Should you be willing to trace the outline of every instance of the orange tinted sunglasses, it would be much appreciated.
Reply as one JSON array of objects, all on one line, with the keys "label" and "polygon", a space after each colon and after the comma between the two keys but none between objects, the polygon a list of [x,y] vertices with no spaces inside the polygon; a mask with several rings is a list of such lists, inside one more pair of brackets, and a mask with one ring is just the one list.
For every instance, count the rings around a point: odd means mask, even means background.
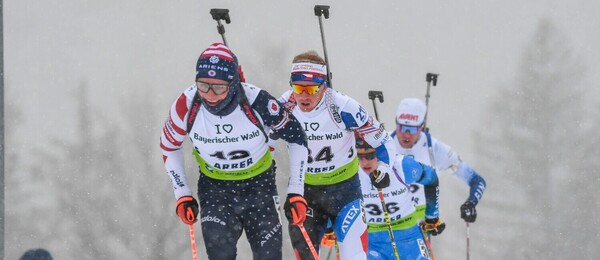
[{"label": "orange tinted sunglasses", "polygon": [[291,84],[292,88],[294,93],[298,94],[302,94],[302,92],[305,92],[310,95],[314,95],[314,94],[318,93],[319,90],[321,85],[301,85]]}]

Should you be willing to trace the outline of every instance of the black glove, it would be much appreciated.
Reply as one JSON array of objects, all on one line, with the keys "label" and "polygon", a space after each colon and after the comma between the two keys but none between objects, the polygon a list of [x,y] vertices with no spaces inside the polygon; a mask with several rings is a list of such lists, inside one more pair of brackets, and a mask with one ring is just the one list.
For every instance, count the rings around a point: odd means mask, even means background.
[{"label": "black glove", "polygon": [[445,228],[445,223],[441,222],[439,218],[429,219],[426,218],[425,223],[424,221],[421,225],[423,230],[432,235],[435,236],[442,233]]},{"label": "black glove", "polygon": [[379,170],[375,170],[369,174],[369,177],[373,186],[378,189],[382,189],[388,187],[390,183],[389,173],[388,175],[386,172],[382,172]]},{"label": "black glove", "polygon": [[197,216],[199,212],[198,205],[197,201],[191,196],[184,196],[179,198],[176,204],[176,213],[185,224],[190,225],[194,224],[197,220]]},{"label": "black glove", "polygon": [[461,214],[461,218],[465,220],[465,222],[467,222],[471,223],[475,222],[477,216],[477,212],[474,203],[470,201],[466,201],[460,208]]},{"label": "black glove", "polygon": [[284,205],[284,209],[286,217],[291,224],[296,225],[301,224],[306,220],[307,203],[305,199],[301,195],[295,194],[288,194],[286,201]]}]

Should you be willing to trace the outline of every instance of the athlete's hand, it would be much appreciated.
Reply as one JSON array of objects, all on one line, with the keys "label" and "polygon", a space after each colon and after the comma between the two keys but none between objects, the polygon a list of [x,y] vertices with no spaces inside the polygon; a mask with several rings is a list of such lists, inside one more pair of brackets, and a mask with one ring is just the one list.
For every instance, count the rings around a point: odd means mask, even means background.
[{"label": "athlete's hand", "polygon": [[390,183],[390,179],[389,174],[386,173],[379,170],[375,170],[369,174],[369,177],[373,186],[378,189],[382,189],[388,187]]},{"label": "athlete's hand", "polygon": [[191,196],[183,196],[177,200],[176,207],[176,213],[185,224],[190,225],[194,224],[197,220],[197,216],[199,211],[197,201]]},{"label": "athlete's hand", "polygon": [[442,233],[445,228],[445,223],[441,222],[438,218],[430,219],[426,218],[424,222],[421,225],[423,230],[432,235],[435,236]]},{"label": "athlete's hand", "polygon": [[301,195],[295,194],[288,194],[287,198],[284,205],[284,209],[286,217],[290,223],[294,225],[301,224],[305,221],[306,217],[307,203],[305,199]]},{"label": "athlete's hand", "polygon": [[333,230],[329,230],[329,228],[324,235],[321,241],[321,245],[329,247],[333,247],[335,244],[336,240],[336,236]]},{"label": "athlete's hand", "polygon": [[477,216],[477,212],[475,206],[476,206],[473,202],[469,201],[466,201],[460,208],[461,214],[461,218],[465,220],[465,222],[467,222],[471,223],[475,222]]}]

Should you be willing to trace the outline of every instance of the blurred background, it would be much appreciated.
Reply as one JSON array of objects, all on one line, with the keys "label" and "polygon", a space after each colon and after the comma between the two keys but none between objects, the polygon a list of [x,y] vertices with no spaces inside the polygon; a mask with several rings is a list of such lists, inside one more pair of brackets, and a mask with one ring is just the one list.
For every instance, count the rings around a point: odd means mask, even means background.
[{"label": "blurred background", "polygon": [[[5,259],[16,259],[28,249],[44,247],[57,259],[190,259],[191,255],[188,231],[175,214],[175,199],[161,159],[159,138],[170,104],[194,79],[196,58],[210,43],[222,41],[208,10],[212,8],[229,8],[231,23],[225,25],[227,42],[242,63],[247,81],[278,96],[287,89],[292,56],[310,49],[323,53],[318,21],[313,11],[314,4],[331,5],[330,18],[323,22],[334,88],[358,100],[373,113],[368,90],[383,90],[384,103],[377,103],[379,118],[392,131],[397,104],[404,97],[424,98],[426,90],[425,74],[440,73],[437,86],[431,88],[428,125],[434,137],[450,145],[487,180],[488,187],[478,208],[478,221],[470,226],[470,259],[595,259],[598,255],[600,199],[596,188],[600,183],[600,138],[596,130],[600,125],[600,49],[599,19],[600,2],[589,0],[473,1],[365,1],[158,1],[74,0],[36,1],[4,0],[5,133]],[[468,186],[450,175],[441,176],[441,216],[448,226],[443,234],[432,239],[437,259],[466,259],[466,229],[458,209],[468,195]],[[277,153],[279,193],[285,195],[287,155]],[[188,180],[197,182],[197,165],[190,155],[186,161]],[[244,236],[238,244],[239,259],[252,259]],[[294,258],[286,231],[284,235],[284,259]],[[201,259],[207,258],[197,223],[197,240]]]}]

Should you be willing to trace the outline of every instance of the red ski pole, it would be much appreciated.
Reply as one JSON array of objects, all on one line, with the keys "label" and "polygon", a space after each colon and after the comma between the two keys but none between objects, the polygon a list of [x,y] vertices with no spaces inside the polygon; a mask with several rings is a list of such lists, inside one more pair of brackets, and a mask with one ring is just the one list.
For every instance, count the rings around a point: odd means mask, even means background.
[{"label": "red ski pole", "polygon": [[305,228],[302,223],[298,224],[297,224],[310,250],[315,260],[319,260],[319,256],[315,249],[313,244]]},{"label": "red ski pole", "polygon": [[193,225],[189,225],[189,229],[191,245],[192,252],[193,258],[193,260],[198,260],[197,252],[196,247],[196,242],[195,237],[194,226]]}]

